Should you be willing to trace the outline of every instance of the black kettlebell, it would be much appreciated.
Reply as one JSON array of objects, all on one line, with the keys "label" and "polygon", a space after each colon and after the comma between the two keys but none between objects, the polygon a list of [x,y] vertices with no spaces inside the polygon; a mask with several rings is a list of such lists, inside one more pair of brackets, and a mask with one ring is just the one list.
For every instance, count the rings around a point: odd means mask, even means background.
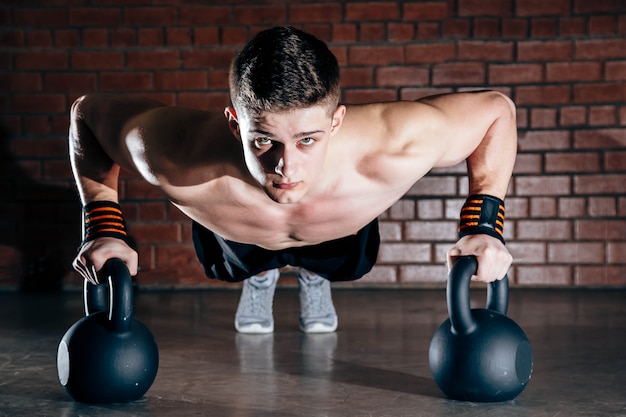
[{"label": "black kettlebell", "polygon": [[120,259],[112,259],[106,262],[104,269],[108,278],[109,301],[107,304],[107,285],[94,285],[85,280],[84,292],[85,316],[69,328],[59,344],[57,356],[57,367],[59,380],[73,400],[86,403],[116,403],[133,401],[143,396],[151,386],[156,376],[158,365],[158,349],[152,333],[144,324],[132,317],[133,305],[133,291],[131,277],[126,265]]},{"label": "black kettlebell", "polygon": [[452,268],[448,279],[447,296],[448,309],[450,318],[441,325],[434,335],[430,345],[429,354],[430,368],[435,381],[442,391],[451,399],[476,402],[495,402],[511,400],[521,393],[530,380],[533,365],[532,350],[528,339],[522,329],[512,320],[506,316],[508,305],[508,282],[507,278],[488,284],[487,309],[470,309],[470,300],[469,289],[472,275],[476,274],[478,263],[473,255],[458,258]]}]

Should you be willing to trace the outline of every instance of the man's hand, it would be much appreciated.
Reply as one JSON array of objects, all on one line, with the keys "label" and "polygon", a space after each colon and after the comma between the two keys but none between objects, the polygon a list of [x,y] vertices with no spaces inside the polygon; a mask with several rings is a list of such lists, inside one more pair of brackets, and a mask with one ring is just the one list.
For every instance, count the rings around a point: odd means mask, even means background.
[{"label": "man's hand", "polygon": [[102,269],[106,261],[113,258],[119,258],[126,264],[129,269],[131,275],[136,275],[138,267],[138,254],[122,240],[116,238],[102,237],[86,243],[80,250],[73,263],[74,269],[78,272],[87,280],[93,284],[100,284],[98,272]]},{"label": "man's hand", "polygon": [[484,234],[476,234],[462,237],[448,252],[448,269],[450,270],[456,258],[460,256],[466,256],[471,255],[475,256],[478,262],[478,269],[472,280],[488,283],[505,278],[512,263],[512,257],[502,242],[495,238]]}]

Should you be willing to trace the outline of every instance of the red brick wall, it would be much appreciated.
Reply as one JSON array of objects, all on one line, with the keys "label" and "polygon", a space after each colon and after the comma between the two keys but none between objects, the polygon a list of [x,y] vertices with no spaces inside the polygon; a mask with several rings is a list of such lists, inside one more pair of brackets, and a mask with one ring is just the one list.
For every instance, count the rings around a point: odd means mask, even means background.
[{"label": "red brick wall", "polygon": [[[210,2],[162,0],[44,0],[37,2],[4,2],[0,9],[0,86],[2,170],[0,176],[0,288],[52,288],[61,281],[79,283],[66,269],[80,237],[80,210],[67,159],[68,106],[80,95],[92,91],[145,95],[176,105],[219,110],[228,103],[226,76],[229,62],[240,46],[259,30],[279,23],[305,28],[329,43],[341,63],[344,101],[350,103],[378,100],[414,99],[428,94],[483,88],[502,90],[517,102],[520,151],[507,202],[506,238],[516,260],[510,276],[515,285],[579,286],[626,285],[626,3],[622,0],[551,0],[311,1],[215,0]],[[378,266],[364,282],[438,284],[445,280],[444,253],[455,239],[456,218],[467,189],[464,166],[434,170],[382,217],[383,242]],[[126,172],[121,181],[121,197],[131,231],[139,243],[142,272],[138,281],[145,286],[187,286],[206,285],[190,242],[190,223],[147,184]]]}]

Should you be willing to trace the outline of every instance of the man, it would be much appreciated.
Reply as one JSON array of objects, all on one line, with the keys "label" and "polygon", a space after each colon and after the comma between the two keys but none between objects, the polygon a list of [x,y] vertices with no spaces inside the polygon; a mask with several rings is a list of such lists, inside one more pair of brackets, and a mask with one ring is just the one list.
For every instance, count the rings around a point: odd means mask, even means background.
[{"label": "man", "polygon": [[259,33],[234,60],[230,73],[231,104],[223,114],[167,106],[144,99],[87,94],[72,105],[70,135],[70,156],[85,215],[85,238],[73,265],[87,280],[98,282],[98,272],[108,258],[119,257],[127,263],[133,275],[137,272],[137,253],[128,246],[117,191],[119,166],[135,171],[169,197],[173,204],[193,220],[194,245],[208,277],[245,282],[235,321],[237,330],[248,334],[273,332],[272,299],[280,266],[297,266],[301,301],[300,328],[306,332],[333,332],[338,323],[330,295],[329,281],[358,279],[370,270],[376,259],[379,242],[377,217],[405,194],[431,168],[451,166],[467,159],[470,197],[463,208],[458,242],[448,252],[449,263],[459,255],[476,255],[479,265],[475,280],[489,282],[504,277],[512,261],[502,238],[504,207],[503,202],[515,160],[517,139],[514,104],[504,95],[490,91],[429,97],[413,102],[378,103],[349,106],[339,105],[339,69],[336,59],[323,42],[297,29],[281,27]]}]

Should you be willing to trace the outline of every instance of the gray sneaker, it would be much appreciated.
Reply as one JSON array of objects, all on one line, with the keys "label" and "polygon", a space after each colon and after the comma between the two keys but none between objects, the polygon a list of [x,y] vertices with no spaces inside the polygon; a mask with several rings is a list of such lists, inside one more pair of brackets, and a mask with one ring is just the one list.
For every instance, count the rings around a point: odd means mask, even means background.
[{"label": "gray sneaker", "polygon": [[301,330],[306,333],[329,333],[333,332],[337,329],[338,321],[335,309],[332,300],[331,293],[330,282],[324,278],[314,273],[303,268],[299,268],[298,281],[300,289],[300,298],[301,310],[299,322]]},{"label": "gray sneaker", "polygon": [[274,332],[274,325],[272,309],[274,294],[279,275],[279,270],[275,269],[249,278],[244,283],[240,300],[235,317],[235,327],[238,332],[248,334],[266,334]]}]

